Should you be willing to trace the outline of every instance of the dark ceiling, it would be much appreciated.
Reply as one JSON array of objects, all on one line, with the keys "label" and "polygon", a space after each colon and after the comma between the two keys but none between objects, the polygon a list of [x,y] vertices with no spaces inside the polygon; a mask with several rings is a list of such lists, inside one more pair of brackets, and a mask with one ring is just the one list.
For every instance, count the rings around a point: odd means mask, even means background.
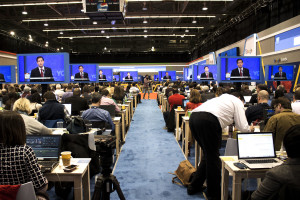
[{"label": "dark ceiling", "polygon": [[[160,54],[170,58],[174,61],[191,61],[195,51],[205,53],[200,49],[212,43],[215,38],[224,33],[237,24],[256,14],[263,7],[269,7],[271,3],[278,0],[240,0],[228,1],[222,0],[200,1],[170,1],[166,0],[160,1],[136,1],[128,0],[126,7],[126,12],[124,20],[116,20],[115,23],[108,19],[97,21],[97,24],[93,24],[94,20],[89,19],[86,14],[82,12],[83,6],[80,0],[48,0],[22,1],[18,0],[10,1],[6,1],[0,0],[0,35],[2,46],[0,50],[5,50],[17,53],[42,52],[52,52],[61,51],[68,52],[72,55],[95,55],[118,59],[121,63],[129,57],[139,57],[135,55],[156,55]],[[63,4],[16,6],[2,6],[6,4],[41,3],[46,3],[60,2],[66,2]],[[25,9],[28,14],[26,15],[21,14]],[[207,10],[201,10],[204,6],[208,8]],[[13,36],[9,33],[12,31],[16,34]],[[30,37],[31,34],[32,41],[29,41]],[[218,49],[209,49],[212,51]]]}]

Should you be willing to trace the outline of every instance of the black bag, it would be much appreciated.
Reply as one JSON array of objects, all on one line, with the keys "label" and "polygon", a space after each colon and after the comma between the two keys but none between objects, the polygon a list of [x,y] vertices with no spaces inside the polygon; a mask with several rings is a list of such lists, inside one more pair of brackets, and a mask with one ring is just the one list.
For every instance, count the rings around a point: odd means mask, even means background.
[{"label": "black bag", "polygon": [[72,119],[70,124],[67,126],[67,130],[68,130],[70,134],[76,134],[83,133],[87,132],[87,128],[85,123],[83,119],[79,117],[76,117]]}]

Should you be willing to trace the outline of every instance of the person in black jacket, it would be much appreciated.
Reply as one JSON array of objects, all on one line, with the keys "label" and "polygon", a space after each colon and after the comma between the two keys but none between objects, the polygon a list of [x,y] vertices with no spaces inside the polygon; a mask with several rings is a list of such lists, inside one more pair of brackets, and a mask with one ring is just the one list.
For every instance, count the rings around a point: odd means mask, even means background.
[{"label": "person in black jacket", "polygon": [[64,119],[65,122],[69,122],[70,120],[68,112],[65,107],[65,106],[59,103],[56,99],[56,97],[54,93],[49,91],[44,94],[45,103],[39,111],[38,116],[38,120],[43,123],[47,120],[53,120]]},{"label": "person in black jacket", "polygon": [[102,81],[107,81],[106,77],[105,73],[104,75],[102,70],[99,70],[99,80]]},{"label": "person in black jacket", "polygon": [[278,67],[278,71],[279,72],[275,73],[274,80],[278,80],[278,79],[282,80],[286,80],[287,79],[286,74],[286,73],[282,71],[283,69],[283,67],[281,66]]},{"label": "person in black jacket", "polygon": [[267,91],[263,90],[259,92],[257,96],[258,105],[255,105],[248,108],[245,113],[246,115],[247,120],[249,125],[254,121],[258,120],[262,120],[263,118],[263,116],[264,110],[269,108],[271,107],[267,104],[269,99],[269,95]]},{"label": "person in black jacket", "polygon": [[0,82],[5,82],[5,79],[3,74],[1,72],[0,74]]},{"label": "person in black jacket", "polygon": [[79,72],[75,74],[75,80],[89,81],[89,78],[88,73],[84,72],[84,68],[81,64],[78,68],[79,70]]},{"label": "person in black jacket", "polygon": [[237,59],[237,65],[238,67],[232,70],[231,75],[230,81],[231,80],[251,80],[250,73],[249,74],[249,69],[248,69],[244,67],[243,66],[243,60],[241,59]]},{"label": "person in black jacket", "polygon": [[88,103],[86,99],[80,97],[81,92],[79,88],[76,88],[73,92],[73,96],[66,98],[65,103],[67,104],[71,104],[72,106],[72,115],[80,115],[80,111],[86,110],[89,109]]},{"label": "person in black jacket", "polygon": [[209,80],[213,80],[213,75],[210,71],[209,73],[209,67],[207,66],[204,67],[205,72],[201,74],[201,75],[200,79],[203,80],[201,79]]},{"label": "person in black jacket", "polygon": [[44,58],[42,56],[38,56],[36,59],[36,60],[38,67],[35,68],[31,70],[30,79],[31,82],[43,82],[54,81],[51,68],[47,67],[44,66]]}]

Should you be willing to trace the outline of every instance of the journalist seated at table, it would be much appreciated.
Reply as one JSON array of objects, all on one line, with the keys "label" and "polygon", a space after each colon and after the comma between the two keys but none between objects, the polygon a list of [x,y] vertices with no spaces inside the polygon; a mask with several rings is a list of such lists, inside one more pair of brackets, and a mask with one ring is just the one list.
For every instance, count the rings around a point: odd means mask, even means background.
[{"label": "journalist seated at table", "polygon": [[113,132],[114,130],[114,125],[110,115],[108,111],[99,108],[99,107],[101,104],[101,100],[102,96],[97,92],[96,92],[92,94],[92,103],[91,108],[87,110],[82,113],[82,118],[91,121],[103,121],[111,125]]},{"label": "journalist seated at table", "polygon": [[28,116],[32,111],[30,106],[30,102],[28,99],[24,98],[20,98],[15,102],[13,107],[13,111],[20,113],[24,121],[26,130],[26,134],[30,135],[45,134],[52,134],[52,131],[45,126],[43,124],[36,120],[32,117]]},{"label": "journalist seated at table", "polygon": [[72,111],[71,112],[72,115],[79,115],[80,113],[80,111],[85,110],[89,108],[88,101],[80,96],[81,92],[79,88],[75,88],[77,89],[74,89],[73,96],[66,98],[65,101],[66,104],[71,104]]},{"label": "journalist seated at table", "polygon": [[[2,186],[1,199],[7,199],[2,196],[5,191],[9,195],[16,195],[18,191],[20,185],[25,183],[32,182],[35,191],[37,195],[37,199],[49,199],[46,193],[48,186],[48,181],[42,173],[40,168],[37,162],[36,156],[31,147],[26,145],[26,136],[25,125],[22,117],[16,112],[10,111],[0,112],[0,173],[0,185]],[[9,189],[5,190],[3,188],[4,184]],[[22,199],[26,199],[25,195]],[[13,197],[10,199],[14,199]]]},{"label": "journalist seated at table", "polygon": [[54,93],[49,91],[44,94],[45,103],[39,111],[38,116],[38,120],[43,123],[47,120],[57,120],[62,119],[66,122],[67,122],[71,121],[67,110],[64,105],[60,104],[56,99],[56,97]]},{"label": "journalist seated at table", "polygon": [[286,150],[288,158],[286,162],[279,166],[273,168],[269,170],[266,174],[264,179],[256,191],[252,195],[252,200],[281,199],[291,200],[295,199],[299,199],[300,193],[300,147],[299,149],[300,143],[300,125],[295,125],[288,129],[285,135],[283,140],[283,144]]}]

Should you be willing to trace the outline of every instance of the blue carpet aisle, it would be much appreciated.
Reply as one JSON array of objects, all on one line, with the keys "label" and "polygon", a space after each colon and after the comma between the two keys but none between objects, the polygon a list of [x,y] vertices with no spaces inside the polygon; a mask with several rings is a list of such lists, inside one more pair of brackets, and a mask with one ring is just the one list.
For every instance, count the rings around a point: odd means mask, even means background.
[{"label": "blue carpet aisle", "polygon": [[[185,159],[183,154],[175,139],[173,133],[169,133],[162,128],[165,126],[162,113],[158,107],[156,100],[144,100],[138,106],[133,118],[130,129],[127,135],[126,142],[123,148],[115,169],[114,174],[120,183],[121,188],[127,200],[131,200],[170,199],[174,200],[189,199],[204,199],[201,193],[193,196],[188,196],[185,187],[176,185],[172,183],[172,175],[167,172],[174,172],[177,168],[180,162]],[[114,200],[119,199],[117,193],[115,191],[110,197]]]}]

